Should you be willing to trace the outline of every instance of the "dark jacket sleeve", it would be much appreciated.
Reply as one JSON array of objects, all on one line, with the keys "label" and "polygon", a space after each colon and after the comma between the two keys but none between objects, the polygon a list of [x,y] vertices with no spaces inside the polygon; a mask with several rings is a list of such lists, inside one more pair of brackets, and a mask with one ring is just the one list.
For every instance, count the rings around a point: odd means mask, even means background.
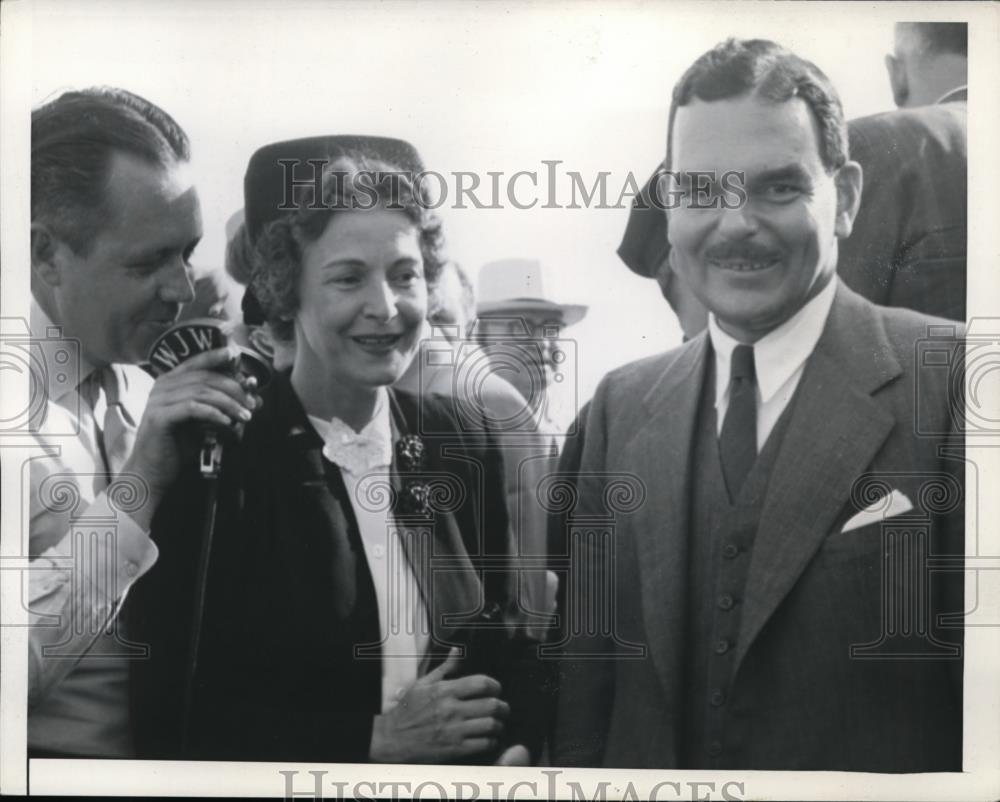
[{"label": "dark jacket sleeve", "polygon": [[[525,631],[516,601],[516,591],[518,579],[516,566],[512,565],[505,575],[504,587],[498,595],[501,606],[511,623],[508,643],[509,667],[501,681],[505,688],[505,696],[511,708],[511,716],[507,724],[504,745],[522,744],[528,748],[535,763],[539,759],[551,716],[554,699],[554,667],[551,661],[542,659],[540,651],[542,644]],[[510,558],[514,557],[514,541],[511,534],[505,502],[507,495],[504,491],[504,472],[500,452],[494,448],[487,452],[486,490],[487,524],[492,530],[489,536],[504,544],[503,549]]]},{"label": "dark jacket sleeve", "polygon": [[516,602],[518,571],[505,489],[505,471],[497,439],[485,419],[477,431],[461,430],[445,406],[430,404],[424,399],[424,414],[447,416],[456,437],[451,444],[437,443],[444,451],[461,451],[463,459],[451,464],[469,466],[469,459],[481,466],[480,477],[470,471],[462,471],[463,481],[473,499],[458,519],[465,545],[472,564],[483,584],[484,600],[482,616],[485,626],[472,625],[465,630],[470,659],[463,664],[464,674],[485,673],[497,679],[503,687],[503,697],[512,708],[498,754],[509,745],[526,745],[536,763],[541,753],[554,705],[554,668],[551,661],[540,658],[540,642],[525,631],[521,613]]}]

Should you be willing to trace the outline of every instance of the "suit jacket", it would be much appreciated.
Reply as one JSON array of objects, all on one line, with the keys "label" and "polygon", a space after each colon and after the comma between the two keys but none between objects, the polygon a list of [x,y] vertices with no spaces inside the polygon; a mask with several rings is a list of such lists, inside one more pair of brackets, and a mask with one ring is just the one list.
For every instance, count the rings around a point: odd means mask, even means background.
[{"label": "suit jacket", "polygon": [[[947,370],[915,372],[915,344],[937,320],[904,310],[875,307],[841,284],[823,333],[804,370],[763,502],[749,569],[726,715],[723,768],[894,771],[958,770],[961,766],[961,660],[952,644],[962,641],[959,629],[941,630],[934,615],[928,628],[939,643],[918,645],[928,659],[888,659],[898,640],[851,655],[851,646],[877,643],[883,631],[883,542],[878,522],[843,533],[843,524],[871,501],[896,487],[928,514],[912,525],[928,526],[932,554],[963,555],[962,462],[937,453],[951,425]],[[568,520],[584,529],[610,525],[612,539],[599,541],[572,564],[607,565],[610,549],[614,558],[613,636],[574,637],[564,642],[553,751],[555,765],[678,768],[685,647],[690,470],[695,422],[711,345],[705,332],[676,350],[620,368],[603,379],[590,408],[580,464],[579,505]],[[933,574],[933,612],[962,610],[961,573]],[[644,485],[644,498],[623,510],[607,506],[610,477],[630,474]],[[905,576],[889,573],[888,592],[915,587]],[[941,488],[951,507],[931,500],[933,487]]]},{"label": "suit jacket", "polygon": [[933,106],[897,110],[853,120],[849,124],[851,158],[860,163],[865,173],[861,203],[851,236],[841,241],[838,271],[850,287],[879,304],[904,307],[948,318],[965,320],[966,300],[967,162],[967,105],[963,97]]},{"label": "suit jacket", "polygon": [[[194,575],[205,507],[205,484],[193,474],[182,479],[160,506],[151,532],[160,550],[159,560],[128,600],[134,637],[150,645],[150,659],[135,663],[132,674],[133,715],[138,752],[141,757],[248,760],[367,761],[374,714],[380,713],[382,661],[377,601],[353,509],[338,468],[322,457],[322,444],[284,373],[263,394],[264,403],[238,443],[226,446],[206,598],[193,718],[187,729],[187,748],[181,749],[184,667],[189,651]],[[395,421],[401,433],[427,431],[446,434],[424,435],[427,481],[440,481],[441,493],[432,494],[431,550],[414,568],[431,618],[432,669],[455,643],[468,648],[463,673],[486,672],[500,680],[512,709],[505,743],[523,743],[538,752],[546,710],[543,673],[532,642],[514,629],[509,535],[500,460],[488,437],[460,435],[447,407],[434,398],[417,398],[391,390]],[[401,482],[394,469],[383,488]],[[381,503],[376,493],[364,503]]]}]

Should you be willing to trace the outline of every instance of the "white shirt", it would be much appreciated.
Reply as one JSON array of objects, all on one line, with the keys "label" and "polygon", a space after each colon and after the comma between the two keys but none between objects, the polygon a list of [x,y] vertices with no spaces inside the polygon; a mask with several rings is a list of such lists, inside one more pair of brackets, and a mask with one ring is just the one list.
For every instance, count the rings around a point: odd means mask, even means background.
[{"label": "white shirt", "polygon": [[[757,449],[759,454],[782,413],[791,399],[803,374],[806,362],[820,338],[831,308],[839,280],[835,278],[788,320],[753,344],[756,378],[757,400]],[[710,340],[715,353],[716,388],[715,399],[717,434],[720,434],[729,403],[730,364],[733,350],[740,343],[721,329],[714,314],[710,314],[708,326]]]},{"label": "white shirt", "polygon": [[[95,368],[76,359],[76,350],[63,348],[48,316],[32,301],[32,335],[46,355],[45,398],[33,423],[35,446],[47,454],[29,463],[30,485],[28,532],[32,569],[28,578],[29,642],[28,747],[80,755],[126,757],[132,754],[128,720],[128,652],[123,629],[105,632],[115,618],[129,586],[153,566],[158,556],[156,545],[128,514],[114,508],[105,491],[94,492],[95,477],[106,471],[97,445],[95,412],[79,392],[79,385]],[[120,400],[134,420],[140,420],[153,380],[135,366],[120,366],[125,386]],[[67,364],[55,361],[56,353],[74,354]],[[108,551],[101,545],[105,532],[114,538]]]},{"label": "white shirt", "polygon": [[[418,582],[408,560],[392,512],[386,506],[371,501],[386,497],[372,487],[388,482],[394,442],[387,392],[380,388],[374,416],[357,436],[377,439],[381,452],[378,465],[366,470],[352,470],[337,462],[354,511],[376,595],[382,641],[382,713],[392,710],[418,677],[427,652],[429,637],[428,613]],[[334,462],[327,450],[335,437],[350,436],[352,430],[339,420],[325,421],[310,415],[309,419],[328,446],[323,455]]]}]

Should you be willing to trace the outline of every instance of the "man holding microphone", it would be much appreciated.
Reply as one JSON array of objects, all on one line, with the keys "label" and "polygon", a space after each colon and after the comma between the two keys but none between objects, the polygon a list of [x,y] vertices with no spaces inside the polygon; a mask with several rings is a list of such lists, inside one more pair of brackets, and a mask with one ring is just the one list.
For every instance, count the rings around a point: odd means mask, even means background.
[{"label": "man holding microphone", "polygon": [[[33,111],[31,183],[32,336],[35,340],[62,337],[79,349],[79,374],[69,379],[48,365],[43,405],[30,424],[36,443],[47,455],[30,462],[30,553],[33,560],[27,599],[30,612],[28,745],[30,757],[129,757],[128,662],[142,650],[127,641],[117,616],[128,588],[156,562],[158,552],[147,533],[157,506],[185,459],[195,459],[205,424],[232,430],[249,419],[258,403],[253,380],[234,379],[234,352],[223,347],[195,356],[154,381],[139,368],[154,341],[173,324],[194,294],[189,259],[202,234],[199,200],[189,174],[188,137],[168,114],[144,99],[121,89],[101,88],[66,93]],[[81,522],[97,527],[115,524],[110,538],[78,536]]]}]

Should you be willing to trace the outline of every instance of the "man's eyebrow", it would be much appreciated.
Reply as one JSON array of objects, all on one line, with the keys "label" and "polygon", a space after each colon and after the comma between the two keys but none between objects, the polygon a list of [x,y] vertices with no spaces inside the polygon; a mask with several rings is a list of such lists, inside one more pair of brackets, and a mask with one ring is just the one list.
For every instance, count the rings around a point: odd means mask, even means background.
[{"label": "man's eyebrow", "polygon": [[154,247],[137,251],[129,255],[128,261],[137,263],[163,259],[178,251],[178,248],[166,246],[164,247]]},{"label": "man's eyebrow", "polygon": [[183,244],[183,246],[173,245],[152,246],[148,248],[138,250],[128,256],[126,261],[135,263],[146,262],[160,259],[164,259],[176,253],[184,253],[193,252],[202,239],[200,235]]},{"label": "man's eyebrow", "polygon": [[763,171],[754,175],[749,179],[748,183],[754,184],[769,183],[777,181],[785,181],[792,180],[807,183],[811,183],[811,178],[808,172],[798,164],[791,164]]}]

